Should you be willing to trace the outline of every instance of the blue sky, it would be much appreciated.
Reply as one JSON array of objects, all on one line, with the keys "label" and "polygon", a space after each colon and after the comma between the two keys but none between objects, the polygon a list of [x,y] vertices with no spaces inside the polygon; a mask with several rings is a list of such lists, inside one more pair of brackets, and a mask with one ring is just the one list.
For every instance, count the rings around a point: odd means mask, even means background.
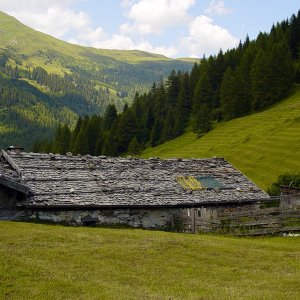
[{"label": "blue sky", "polygon": [[217,53],[221,47],[224,50],[236,46],[239,40],[243,40],[248,33],[251,38],[255,38],[260,31],[269,31],[273,23],[290,17],[293,13],[297,13],[300,8],[300,0],[147,0],[26,0],[0,0],[0,10],[14,16],[22,22],[36,29],[69,42],[100,48],[123,49],[138,49],[162,54],[172,57],[201,57]]}]

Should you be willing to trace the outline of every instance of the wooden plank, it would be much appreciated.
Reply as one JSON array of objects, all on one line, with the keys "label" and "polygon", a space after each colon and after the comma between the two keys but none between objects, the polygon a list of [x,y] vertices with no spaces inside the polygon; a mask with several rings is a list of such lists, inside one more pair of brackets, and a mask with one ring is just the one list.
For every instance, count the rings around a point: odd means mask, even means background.
[{"label": "wooden plank", "polygon": [[2,185],[14,190],[15,190],[27,195],[31,194],[31,192],[30,188],[24,185],[9,179],[10,178],[5,177],[1,175],[0,176],[0,185]]},{"label": "wooden plank", "polygon": [[2,150],[2,155],[4,158],[17,173],[18,175],[22,176],[21,171],[21,170],[13,160],[7,153],[6,151]]}]

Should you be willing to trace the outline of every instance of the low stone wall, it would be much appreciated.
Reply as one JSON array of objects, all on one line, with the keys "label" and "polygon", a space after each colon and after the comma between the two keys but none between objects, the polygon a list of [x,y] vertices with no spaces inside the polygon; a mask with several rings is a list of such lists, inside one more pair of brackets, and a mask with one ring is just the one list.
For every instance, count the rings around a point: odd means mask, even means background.
[{"label": "low stone wall", "polygon": [[71,225],[106,225],[110,226],[114,225],[119,226],[128,226],[136,228],[156,229],[174,231],[182,231],[181,214],[181,209],[176,209],[162,208],[160,209],[120,209],[86,210],[67,210],[63,211],[59,210],[27,210],[25,215],[23,215],[20,219],[55,223],[59,223]]}]

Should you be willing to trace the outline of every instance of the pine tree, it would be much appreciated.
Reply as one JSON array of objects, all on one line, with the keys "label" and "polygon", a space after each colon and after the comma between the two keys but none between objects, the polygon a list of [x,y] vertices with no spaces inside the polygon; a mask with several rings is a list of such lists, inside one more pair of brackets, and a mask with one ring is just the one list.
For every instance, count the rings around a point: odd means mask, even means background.
[{"label": "pine tree", "polygon": [[161,142],[167,141],[170,140],[175,137],[174,131],[175,127],[175,115],[174,110],[175,109],[171,108],[169,110],[166,118],[164,124],[162,131]]},{"label": "pine tree", "polygon": [[229,66],[224,75],[222,83],[220,88],[221,104],[221,110],[225,120],[227,120],[245,115],[250,111],[251,107],[251,101],[248,97],[246,90],[246,86],[242,74],[239,70],[233,71]]},{"label": "pine tree", "polygon": [[158,119],[156,120],[155,121],[154,126],[153,126],[151,134],[151,147],[155,147],[155,146],[159,145],[161,137],[162,131],[162,125],[160,120]]},{"label": "pine tree", "polygon": [[129,144],[128,149],[128,154],[132,155],[136,155],[140,154],[140,153],[142,150],[142,146],[138,141],[136,137],[134,137]]},{"label": "pine tree", "polygon": [[117,118],[117,110],[115,106],[116,105],[111,104],[107,106],[104,116],[103,125],[104,130],[109,130],[112,126],[114,122]]},{"label": "pine tree", "polygon": [[120,120],[118,124],[117,134],[118,148],[120,153],[125,152],[131,140],[136,136],[137,132],[137,124],[136,119],[132,111],[133,110],[127,110],[120,118]]},{"label": "pine tree", "polygon": [[268,53],[260,49],[257,53],[251,69],[251,84],[252,90],[253,106],[254,110],[260,109],[269,105],[273,102],[272,97],[270,90],[272,83],[271,69],[270,60]]},{"label": "pine tree", "polygon": [[63,127],[60,123],[57,129],[55,135],[54,142],[53,151],[57,153],[64,154],[69,151],[70,144],[71,138],[71,132],[67,124],[66,123]]},{"label": "pine tree", "polygon": [[272,48],[270,55],[271,81],[270,92],[272,96],[272,102],[274,103],[286,96],[287,96],[292,86],[294,79],[293,63],[287,42],[281,33],[281,37],[278,43],[275,43]]},{"label": "pine tree", "polygon": [[195,113],[193,117],[192,128],[193,132],[196,133],[197,137],[201,137],[202,136],[211,130],[212,126],[211,117],[211,112],[207,105],[208,104],[201,104],[198,109],[196,115]]},{"label": "pine tree", "polygon": [[114,125],[109,132],[107,134],[104,140],[103,146],[102,149],[102,154],[106,156],[117,156],[118,154],[118,144],[117,140],[115,136],[115,132]]},{"label": "pine tree", "polygon": [[197,109],[197,106],[204,104],[205,104],[209,107],[212,107],[214,96],[214,94],[208,77],[206,73],[204,73],[198,81],[194,91],[193,104],[193,110]]},{"label": "pine tree", "polygon": [[179,77],[174,70],[173,70],[168,78],[167,83],[166,81],[167,92],[168,102],[172,105],[174,105],[176,101],[177,97],[179,93],[180,87],[180,81]]},{"label": "pine tree", "polygon": [[89,150],[89,154],[94,155],[96,155],[97,149],[97,144],[100,139],[102,139],[102,134],[101,123],[100,118],[94,115],[90,118],[88,123],[87,126],[87,134]]}]

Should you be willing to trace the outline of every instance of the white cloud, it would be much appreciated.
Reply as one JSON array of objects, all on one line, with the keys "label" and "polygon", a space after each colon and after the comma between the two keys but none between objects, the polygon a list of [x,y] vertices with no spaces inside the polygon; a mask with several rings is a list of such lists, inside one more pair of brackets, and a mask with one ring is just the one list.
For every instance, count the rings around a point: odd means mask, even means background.
[{"label": "white cloud", "polygon": [[122,7],[127,8],[133,5],[136,0],[122,0],[121,5]]},{"label": "white cloud", "polygon": [[[156,47],[152,46],[148,41],[144,41],[144,40],[136,42],[129,36],[124,35],[120,34],[113,34],[112,36],[106,39],[95,41],[90,45],[97,48],[108,49],[133,50],[137,50],[136,49],[153,53],[162,54],[169,57],[175,57],[178,52],[178,50],[174,47],[163,47],[165,46]],[[73,42],[78,43],[79,42],[74,40],[69,42]]]},{"label": "white cloud", "polygon": [[182,38],[180,45],[190,56],[195,57],[200,57],[204,54],[208,55],[213,54],[217,52],[221,49],[226,50],[230,48],[234,47],[238,44],[238,40],[234,37],[225,29],[217,25],[213,24],[213,20],[206,16],[202,15],[197,17],[190,23],[189,28],[189,36]]},{"label": "white cloud", "polygon": [[211,15],[226,15],[232,12],[232,10],[226,7],[223,0],[211,0],[208,7],[205,11],[206,14]]},{"label": "white cloud", "polygon": [[186,23],[191,19],[187,12],[190,7],[195,4],[196,0],[143,0],[135,1],[125,0],[121,3],[127,8],[125,15],[131,22],[126,23],[121,26],[122,33],[133,33],[143,35],[154,33],[161,33],[165,29],[169,27],[180,26]]}]

